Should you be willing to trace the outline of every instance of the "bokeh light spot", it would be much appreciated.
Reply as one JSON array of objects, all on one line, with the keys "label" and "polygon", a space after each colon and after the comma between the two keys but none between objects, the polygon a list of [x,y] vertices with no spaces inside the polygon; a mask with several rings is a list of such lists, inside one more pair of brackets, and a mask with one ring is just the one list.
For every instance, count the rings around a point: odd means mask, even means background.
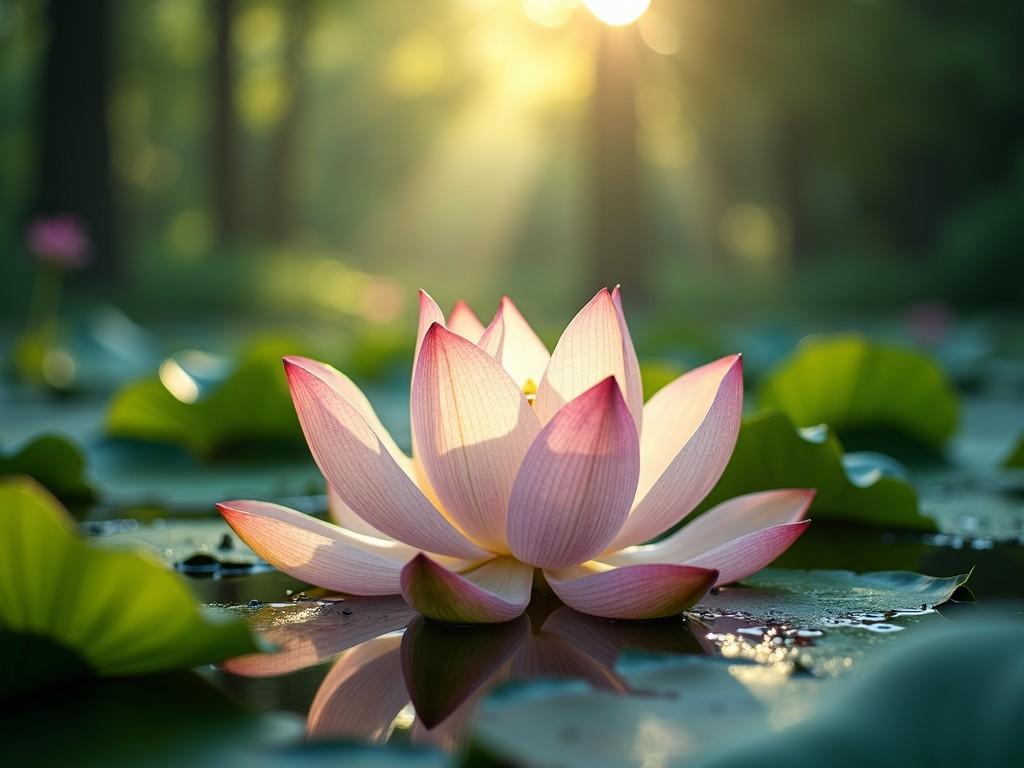
[{"label": "bokeh light spot", "polygon": [[743,203],[732,206],[724,213],[719,223],[719,236],[722,244],[730,254],[745,261],[764,264],[772,262],[779,257],[783,250],[785,238],[785,229],[781,218],[765,207],[747,203]]},{"label": "bokeh light spot", "polygon": [[233,42],[245,54],[251,56],[259,56],[271,53],[279,44],[283,37],[283,22],[280,10],[270,5],[254,5],[244,10],[236,19],[233,30]]},{"label": "bokeh light spot", "polygon": [[201,257],[210,247],[212,243],[212,230],[208,216],[199,209],[187,209],[177,214],[172,220],[167,232],[167,243],[174,256],[180,261],[194,261]]},{"label": "bokeh light spot", "polygon": [[624,26],[637,20],[646,12],[650,4],[650,0],[583,0],[584,4],[594,16],[603,22],[611,26]]},{"label": "bokeh light spot", "polygon": [[645,44],[652,50],[663,55],[671,55],[677,53],[680,45],[678,33],[675,26],[671,20],[662,14],[652,12],[643,15],[638,24],[640,35]]},{"label": "bokeh light spot", "polygon": [[67,388],[74,382],[77,372],[77,366],[72,356],[62,349],[51,349],[45,355],[42,362],[42,374],[47,383],[57,388]]},{"label": "bokeh light spot", "polygon": [[555,28],[563,25],[569,20],[579,0],[522,0],[522,7],[527,17],[532,21],[544,27]]},{"label": "bokeh light spot", "polygon": [[446,73],[447,64],[445,51],[440,42],[432,36],[425,34],[413,34],[404,38],[397,44],[388,57],[384,72],[384,80],[387,87],[396,95],[407,98],[414,98],[426,95],[437,89]]}]

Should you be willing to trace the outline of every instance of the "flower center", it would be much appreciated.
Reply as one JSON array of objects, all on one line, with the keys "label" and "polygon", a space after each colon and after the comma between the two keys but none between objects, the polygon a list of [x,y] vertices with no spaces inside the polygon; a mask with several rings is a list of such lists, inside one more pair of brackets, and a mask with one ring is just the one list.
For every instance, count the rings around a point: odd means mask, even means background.
[{"label": "flower center", "polygon": [[537,385],[532,378],[528,378],[521,388],[531,406],[533,406],[537,391]]}]

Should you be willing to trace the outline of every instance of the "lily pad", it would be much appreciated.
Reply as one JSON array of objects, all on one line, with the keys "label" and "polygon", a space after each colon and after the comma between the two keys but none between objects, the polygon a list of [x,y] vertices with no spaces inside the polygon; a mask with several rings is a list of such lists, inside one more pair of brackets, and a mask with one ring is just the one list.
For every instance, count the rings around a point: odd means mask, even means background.
[{"label": "lily pad", "polygon": [[283,355],[305,353],[304,345],[289,340],[269,339],[254,344],[244,351],[237,365],[221,380],[205,381],[175,358],[169,358],[161,367],[161,376],[134,381],[115,394],[107,413],[106,432],[112,437],[178,445],[204,459],[268,451],[293,451],[305,445],[295,417],[281,363]]},{"label": "lily pad", "polygon": [[788,487],[817,489],[817,493],[809,514],[812,519],[837,519],[897,529],[935,531],[935,523],[919,514],[917,493],[909,483],[894,474],[898,465],[887,457],[877,455],[845,455],[837,436],[828,428],[820,427],[797,430],[785,414],[769,411],[752,415],[744,419],[737,444],[729,464],[714,489],[698,508],[698,513],[730,498],[751,492]]},{"label": "lily pad", "polygon": [[882,571],[859,574],[842,570],[807,570],[767,568],[736,585],[723,587],[705,596],[694,610],[698,614],[722,615],[742,613],[752,619],[806,624],[833,623],[840,617],[878,615],[932,609],[948,601],[969,580],[969,574],[946,577],[935,577],[904,571]]},{"label": "lily pad", "polygon": [[544,681],[505,687],[484,701],[474,727],[471,755],[480,764],[587,766],[676,765],[747,729],[765,727],[767,710],[732,673],[738,665],[706,657],[626,658],[615,669],[631,690],[647,692],[646,696],[628,696],[590,688],[583,682]]},{"label": "lily pad", "polygon": [[914,350],[872,342],[857,333],[807,338],[793,356],[778,367],[763,383],[759,391],[759,404],[764,408],[777,409],[785,413],[801,428],[825,423],[843,435],[855,430],[884,430],[900,433],[932,448],[940,448],[956,430],[958,419],[958,399],[947,377],[932,359]]},{"label": "lily pad", "polygon": [[44,639],[59,675],[39,657],[24,665],[5,657],[19,672],[17,679],[6,675],[0,695],[5,697],[61,679],[86,675],[111,676],[138,675],[199,665],[253,650],[255,646],[247,626],[225,615],[201,610],[180,578],[154,560],[134,552],[101,549],[76,536],[72,520],[53,498],[28,478],[0,482],[0,631],[8,648],[37,651],[34,643]]},{"label": "lily pad", "polygon": [[79,448],[65,438],[50,433],[35,438],[10,455],[0,457],[0,477],[15,475],[26,475],[33,478],[65,503],[80,503],[95,499],[96,491],[86,476],[84,455]]},{"label": "lily pad", "polygon": [[936,627],[895,647],[860,677],[834,684],[831,696],[819,696],[819,704],[807,719],[786,729],[749,734],[737,731],[721,750],[695,763],[703,768],[784,764],[788,766],[859,766],[880,762],[889,765],[927,765],[978,766],[1013,765],[1019,758],[1020,714],[1024,705],[1024,659],[1019,652],[1024,640],[1024,627],[1018,622],[985,618],[980,621]]},{"label": "lily pad", "polygon": [[888,643],[890,638],[911,627],[915,631],[937,618],[936,608],[950,600],[965,585],[969,575],[940,578],[903,571],[884,571],[859,574],[849,571],[767,569],[745,580],[743,584],[724,587],[707,596],[688,615],[701,628],[696,633],[707,651],[732,658],[793,666],[825,678],[843,675]]},{"label": "lily pad", "polygon": [[[454,764],[451,758],[435,750],[390,747],[384,748],[349,742],[307,742],[303,719],[292,712],[249,710],[192,672],[173,672],[130,680],[105,680],[68,687],[55,696],[45,692],[4,710],[5,760],[12,765],[100,765],[114,768],[242,765],[253,768],[337,768],[443,768]],[[61,738],[53,738],[54,723],[61,723]]]},{"label": "lily pad", "polygon": [[[1020,682],[1024,667],[1018,650],[1024,641],[1024,628],[1019,623],[985,620],[965,625],[937,623],[905,642],[894,643],[858,671],[837,680],[821,681],[774,667],[696,658],[639,657],[627,654],[618,664],[617,673],[644,696],[623,696],[590,689],[585,684],[544,681],[501,689],[484,703],[475,726],[469,764],[587,766],[697,765],[707,768],[761,764],[861,766],[865,764],[986,766],[1013,764],[1019,749],[1019,718],[1024,695]],[[955,734],[955,738],[937,738],[935,734]]]}]

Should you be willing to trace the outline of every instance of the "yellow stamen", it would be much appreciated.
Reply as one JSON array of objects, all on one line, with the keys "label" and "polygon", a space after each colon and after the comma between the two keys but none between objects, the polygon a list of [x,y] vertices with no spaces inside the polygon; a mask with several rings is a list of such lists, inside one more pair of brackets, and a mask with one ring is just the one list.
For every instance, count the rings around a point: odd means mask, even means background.
[{"label": "yellow stamen", "polygon": [[537,391],[537,385],[532,378],[528,378],[523,385],[522,390],[528,401],[533,406]]}]

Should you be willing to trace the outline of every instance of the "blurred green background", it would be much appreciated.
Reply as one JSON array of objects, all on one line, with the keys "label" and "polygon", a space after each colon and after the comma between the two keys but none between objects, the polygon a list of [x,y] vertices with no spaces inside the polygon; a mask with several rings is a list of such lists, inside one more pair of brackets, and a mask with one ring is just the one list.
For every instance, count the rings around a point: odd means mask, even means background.
[{"label": "blurred green background", "polygon": [[[803,312],[843,320],[857,312],[899,312],[916,303],[935,301],[972,311],[1018,306],[1024,290],[1024,105],[1019,82],[1024,66],[1024,6],[1012,0],[975,3],[953,0],[653,0],[637,22],[614,28],[574,0],[433,0],[419,3],[316,0],[1,0],[0,16],[0,243],[5,265],[0,291],[4,327],[19,329],[34,268],[24,249],[24,228],[34,214],[68,212],[81,215],[95,244],[95,259],[66,288],[71,307],[109,300],[143,323],[319,321],[347,325],[403,323],[412,315],[414,288],[423,286],[444,304],[465,296],[487,317],[501,293],[510,293],[541,326],[559,326],[602,284],[622,281],[633,313],[694,322]],[[643,0],[595,0],[594,10],[643,8]]]}]

